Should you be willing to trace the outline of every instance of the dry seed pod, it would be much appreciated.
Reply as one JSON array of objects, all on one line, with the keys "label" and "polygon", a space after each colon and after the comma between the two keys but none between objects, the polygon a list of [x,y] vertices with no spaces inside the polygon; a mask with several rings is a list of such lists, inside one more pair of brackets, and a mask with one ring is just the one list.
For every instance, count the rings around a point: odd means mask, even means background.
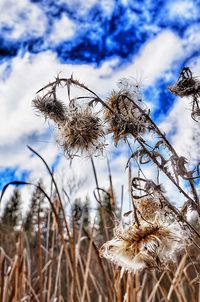
[{"label": "dry seed pod", "polygon": [[130,133],[135,137],[145,132],[147,123],[146,119],[145,114],[140,111],[134,102],[137,102],[137,99],[133,100],[133,95],[126,91],[121,91],[117,92],[113,92],[110,98],[108,98],[106,103],[111,110],[104,108],[104,117],[108,124],[108,129],[109,133],[113,133],[115,143],[116,145],[121,138],[126,138]]},{"label": "dry seed pod", "polygon": [[102,152],[105,145],[104,142],[104,133],[102,124],[101,119],[93,114],[89,108],[84,110],[76,108],[76,110],[69,110],[67,114],[67,120],[65,124],[59,131],[58,143],[62,146],[65,152],[69,157],[73,157],[75,155],[79,152],[81,153],[85,152],[89,154],[94,154],[99,151]]},{"label": "dry seed pod", "polygon": [[170,91],[171,92],[176,95],[182,97],[194,95],[196,94],[197,90],[200,90],[200,82],[195,80],[192,78],[185,78],[187,79],[182,79],[177,81],[174,85],[169,86],[168,88]]},{"label": "dry seed pod", "polygon": [[45,119],[49,118],[50,119],[54,121],[55,123],[59,124],[63,124],[66,118],[66,108],[62,102],[54,99],[50,97],[37,97],[36,99],[32,101],[33,105],[34,108],[44,115]]},{"label": "dry seed pod", "polygon": [[192,73],[189,67],[184,67],[181,73],[180,74],[179,78],[175,84],[168,87],[169,90],[176,95],[181,97],[190,96],[194,96],[192,97],[199,95],[200,91],[200,81],[193,77],[192,74]]},{"label": "dry seed pod", "polygon": [[139,216],[141,216],[141,219],[144,219],[148,221],[153,221],[156,219],[157,213],[161,214],[161,202],[157,199],[154,198],[150,196],[146,196],[135,200],[134,203],[136,207],[139,212]]}]

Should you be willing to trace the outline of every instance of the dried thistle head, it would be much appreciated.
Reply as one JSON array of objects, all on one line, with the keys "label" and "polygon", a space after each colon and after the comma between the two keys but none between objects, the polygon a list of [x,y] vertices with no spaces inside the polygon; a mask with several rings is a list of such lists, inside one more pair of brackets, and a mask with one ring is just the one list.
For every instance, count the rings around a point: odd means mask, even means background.
[{"label": "dried thistle head", "polygon": [[108,124],[108,129],[109,133],[113,133],[115,143],[117,144],[121,138],[126,138],[131,133],[135,138],[139,135],[144,133],[146,129],[146,125],[147,121],[146,120],[145,113],[140,110],[137,105],[138,100],[137,99],[137,95],[132,94],[124,90],[122,90],[118,92],[113,91],[111,95],[107,100],[106,104],[111,110],[107,108],[104,109],[104,117]]},{"label": "dried thistle head", "polygon": [[176,83],[175,84],[168,87],[169,90],[176,95],[181,97],[190,96],[195,96],[199,94],[200,92],[200,81],[199,81],[195,78],[192,76],[192,72],[189,67],[184,67],[180,74],[178,79]]},{"label": "dried thistle head", "polygon": [[183,97],[188,96],[195,95],[198,88],[199,90],[200,86],[200,83],[194,79],[192,78],[184,78],[186,79],[181,79],[176,82],[175,84],[168,87],[169,91],[178,96]]},{"label": "dried thistle head", "polygon": [[85,152],[89,154],[94,154],[99,151],[102,152],[105,145],[104,142],[104,132],[102,122],[100,118],[93,114],[89,108],[85,109],[77,108],[72,110],[68,110],[66,123],[63,125],[59,131],[58,143],[62,146],[66,154],[71,158],[79,152],[81,153]]},{"label": "dried thistle head", "polygon": [[148,221],[153,221],[156,219],[157,215],[157,212],[160,216],[161,212],[161,209],[162,205],[160,201],[150,196],[146,196],[139,199],[136,199],[134,202],[137,209],[138,213],[142,220],[143,219],[144,219]]},{"label": "dried thistle head", "polygon": [[182,236],[182,228],[178,225],[172,226],[163,222],[158,221],[153,224],[144,223],[139,225],[131,224],[125,229],[118,227],[115,230],[115,237],[111,240],[103,244],[103,245],[100,249],[100,256],[106,258],[120,266],[121,266],[128,270],[134,271],[145,269],[165,269],[176,260],[176,255],[184,246],[184,240]]},{"label": "dried thistle head", "polygon": [[45,119],[49,118],[50,119],[54,121],[55,123],[59,124],[63,124],[66,118],[66,108],[62,102],[55,99],[51,97],[37,97],[36,99],[32,101],[33,107],[38,111],[44,115]]}]

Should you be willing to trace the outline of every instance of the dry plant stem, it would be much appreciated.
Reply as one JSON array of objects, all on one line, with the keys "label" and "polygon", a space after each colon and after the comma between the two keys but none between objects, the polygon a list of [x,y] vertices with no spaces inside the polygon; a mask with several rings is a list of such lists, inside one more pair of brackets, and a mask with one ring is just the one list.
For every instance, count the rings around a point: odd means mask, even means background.
[{"label": "dry plant stem", "polygon": [[[50,253],[50,258],[53,259],[54,255],[55,240],[56,234],[56,228],[55,217],[54,215],[52,225],[53,229],[52,238],[51,237]],[[48,284],[47,297],[48,297],[47,301],[51,301],[50,300],[52,289],[52,277],[53,265],[50,265],[48,277]]]},{"label": "dry plant stem", "polygon": [[140,294],[139,292],[138,302],[143,302],[143,296],[145,292],[145,289],[149,288],[148,287],[148,282],[147,284],[148,280],[148,274],[147,270],[144,274],[144,276],[143,276],[140,288]]},{"label": "dry plant stem", "polygon": [[87,258],[85,271],[84,276],[84,281],[83,288],[81,296],[81,302],[84,302],[87,285],[88,274],[89,272],[89,267],[91,259],[92,248],[93,238],[94,229],[94,225],[93,225],[91,234],[90,239],[91,237],[88,250],[88,256]]},{"label": "dry plant stem", "polygon": [[[81,288],[79,278],[79,274],[77,274],[78,270],[77,271],[78,261],[78,251],[80,243],[81,236],[82,230],[82,222],[79,230],[78,239],[77,238],[77,233],[74,218],[73,216],[73,222],[72,220],[73,226],[73,237],[72,235],[73,241],[73,271],[72,290],[73,300],[80,299],[81,293]],[[83,217],[82,220],[83,222]]]},{"label": "dry plant stem", "polygon": [[115,206],[116,201],[115,203],[114,191],[113,188],[112,177],[110,165],[109,161],[107,158],[107,162],[109,177],[110,186],[111,194],[112,206],[113,210]]},{"label": "dry plant stem", "polygon": [[20,234],[19,234],[17,243],[16,244],[17,254],[16,259],[15,274],[15,278],[14,293],[14,301],[17,302],[18,298],[18,293],[19,291],[18,292],[19,287],[18,289],[19,279],[19,273],[20,267],[19,269],[20,263],[19,265],[20,259]]},{"label": "dry plant stem", "polygon": [[[157,131],[157,132],[159,135],[163,140],[166,144],[171,152],[176,156],[178,157],[178,153],[177,155],[176,151],[171,144],[170,144],[165,135],[163,135],[163,134],[158,127],[149,116],[147,118],[149,119]],[[188,179],[189,183],[191,187],[192,192],[194,197],[195,202],[198,203],[199,203],[199,198],[195,187],[194,182],[192,179]]]},{"label": "dry plant stem", "polygon": [[42,251],[41,247],[42,243],[41,238],[40,219],[39,210],[38,212],[38,224],[37,241],[38,241],[37,244],[38,263],[39,279],[40,277],[39,281],[40,287],[40,300],[41,302],[45,301],[43,299],[43,276],[42,269],[43,265],[42,258]]},{"label": "dry plant stem", "polygon": [[5,258],[3,254],[1,257],[0,269],[1,267],[1,290],[0,297],[1,301],[3,301],[4,295],[4,288],[5,282],[4,284],[5,278],[4,279],[5,265]]},{"label": "dry plant stem", "polygon": [[61,240],[61,241],[63,245],[66,257],[67,262],[68,262],[71,274],[72,274],[72,269],[71,262],[69,256],[68,249],[67,251],[66,243],[64,237],[62,226],[60,223],[60,221],[58,215],[50,198],[46,193],[40,186],[39,188],[41,191],[45,196],[48,200],[50,204],[52,209],[55,216],[56,221],[58,228],[59,233]]},{"label": "dry plant stem", "polygon": [[77,274],[78,270],[78,260],[80,244],[82,232],[83,226],[83,217],[82,215],[80,226],[78,232],[78,236],[77,233],[74,221],[74,216],[73,219],[73,245],[74,259],[73,257],[74,263],[73,262],[74,268],[74,279],[73,277],[74,295],[75,295],[76,288],[78,293],[77,294],[80,300],[81,294],[81,287],[79,278],[79,274]]},{"label": "dry plant stem", "polygon": [[[66,217],[59,191],[54,176],[46,162],[43,158],[43,157],[30,147],[28,146],[29,149],[40,158],[45,165],[52,179],[52,181],[54,185],[59,199],[62,212],[68,237],[69,239],[71,255],[72,260],[69,261],[71,274],[72,273],[71,261],[72,261],[72,264],[74,268],[74,270],[73,274],[75,274],[74,276],[73,289],[73,295],[76,300],[76,295],[75,291],[76,287],[76,271],[75,270],[76,264],[75,249],[74,251],[75,245],[75,243],[73,244],[71,236],[69,230],[68,224],[66,220]],[[50,201],[51,206],[53,206],[54,213],[58,227],[60,236],[61,236],[61,241],[63,242],[64,246],[64,250],[67,258],[70,257],[64,242],[65,242],[65,239],[64,239],[62,227],[60,223],[59,218],[55,209],[49,197],[48,196],[49,203]]]},{"label": "dry plant stem", "polygon": [[[184,222],[187,227],[190,228],[200,239],[200,234],[198,230],[197,230],[185,219],[184,218],[180,211],[168,201],[166,197],[160,192],[161,197],[162,195],[163,202],[164,200],[166,204],[172,211],[176,216],[179,221]],[[200,250],[200,247],[193,241],[193,242]],[[132,183],[134,180],[133,178],[133,180]],[[191,239],[192,241],[192,238]]]},{"label": "dry plant stem", "polygon": [[[177,157],[178,157],[178,155],[175,150],[164,135],[163,134],[158,127],[149,116],[149,115],[144,112],[132,99],[125,95],[121,95],[125,97],[129,100],[129,101],[134,103],[134,104],[141,113],[145,115],[146,119],[152,124],[157,133],[163,140],[164,141],[171,152],[171,153]],[[199,200],[197,192],[195,188],[193,180],[190,179],[188,180],[191,187],[192,192],[196,203],[199,203]],[[156,162],[154,161],[155,164],[169,177],[172,182],[172,178],[170,178],[168,173],[166,172],[168,171],[163,170],[160,164],[156,161]],[[181,187],[173,180],[173,183],[179,188]],[[137,138],[137,140],[141,145],[141,139]],[[181,192],[184,194],[182,191],[183,191],[181,188]],[[144,145],[143,143],[143,147],[144,149]],[[145,150],[146,151],[147,151],[146,147]],[[192,200],[190,197],[189,198],[191,200]],[[152,157],[151,158],[152,160]],[[186,197],[188,198],[187,196]]]},{"label": "dry plant stem", "polygon": [[144,143],[143,143],[141,139],[138,138],[137,140],[141,146],[145,151],[154,163],[158,166],[160,170],[164,172],[165,174],[170,180],[178,189],[186,198],[193,202],[195,201],[179,186],[168,172],[164,169],[163,168],[161,164],[153,157],[152,156],[148,149],[146,148]]},{"label": "dry plant stem", "polygon": [[[45,263],[48,263],[48,260],[50,255],[48,253],[49,248],[49,244],[50,228],[50,218],[51,212],[49,211],[47,218],[47,230],[46,235],[47,233],[46,238],[46,246]],[[48,286],[48,275],[50,268],[51,270],[51,266],[48,270],[48,271],[46,271],[44,279],[44,286],[46,293],[47,301],[49,301],[49,296],[48,298],[49,293]]]},{"label": "dry plant stem", "polygon": [[[132,203],[134,218],[137,225],[139,226],[140,224],[137,214],[137,209],[134,202],[133,194],[131,194],[131,199]],[[131,187],[132,179],[132,175],[131,166],[129,163],[129,177],[128,175],[129,181],[129,192],[131,193],[131,189],[132,185]]]},{"label": "dry plant stem", "polygon": [[[70,99],[69,86],[73,84],[73,85],[78,86],[83,89],[94,95],[96,97],[96,101],[100,102],[101,104],[112,112],[113,112],[111,108],[95,93],[83,84],[79,83],[78,81],[73,79],[73,77],[72,77],[67,79],[63,78],[57,78],[55,82],[50,83],[42,88],[38,91],[36,92],[38,93],[48,88],[52,87],[52,91],[48,92],[44,97],[48,95],[53,93],[53,94],[56,99],[56,90],[57,86],[61,84],[63,82],[68,88],[68,95]],[[83,98],[85,98],[84,96]]]},{"label": "dry plant stem", "polygon": [[[107,273],[104,266],[102,259],[102,258],[99,257],[99,250],[96,245],[94,241],[92,241],[92,243],[94,250],[95,253],[100,267],[103,274],[105,281],[106,279],[106,284],[112,284],[112,280],[110,274],[107,274]],[[112,301],[113,291],[113,289],[109,287],[108,290],[109,299],[111,299],[108,301]],[[92,237],[91,239],[91,234],[89,234],[87,230],[84,227],[84,231],[86,235],[87,236],[89,241],[91,241]]]},{"label": "dry plant stem", "polygon": [[69,238],[69,242],[71,238],[71,236],[69,230],[68,224],[66,220],[66,217],[65,212],[63,207],[61,198],[60,193],[58,189],[58,187],[53,174],[48,165],[42,156],[29,146],[27,146],[31,152],[32,152],[38,156],[42,161],[46,167],[48,171],[49,175],[50,174],[52,181],[53,185],[54,184],[58,198],[60,202],[60,205],[62,210],[63,218],[65,223],[66,231],[67,229],[67,234]]},{"label": "dry plant stem", "polygon": [[55,300],[56,298],[56,294],[58,290],[58,284],[59,276],[60,272],[61,262],[63,251],[63,246],[62,244],[60,251],[58,259],[57,272],[56,272],[55,287],[53,297]]},{"label": "dry plant stem", "polygon": [[162,296],[159,295],[159,299],[160,301],[161,297],[162,297],[162,300],[166,302],[170,302],[167,298],[167,292],[162,288],[161,283],[161,282],[164,278],[166,274],[166,271],[163,271],[159,279],[157,279],[156,274],[156,272],[152,272],[153,277],[156,283],[153,287],[150,295],[148,300],[147,301],[147,302],[154,301],[154,298],[156,301],[155,297],[156,299],[156,293],[158,296],[159,290]]},{"label": "dry plant stem", "polygon": [[185,254],[180,263],[177,269],[172,282],[171,286],[169,290],[168,297],[167,296],[168,300],[170,300],[172,293],[176,286],[176,284],[181,275],[184,268],[184,266],[186,262],[187,258],[187,254]]},{"label": "dry plant stem", "polygon": [[[55,219],[58,227],[58,231],[61,239],[61,241],[63,245],[66,257],[67,262],[69,265],[71,275],[73,275],[72,266],[71,267],[71,262],[68,251],[67,249],[62,226],[60,222],[60,220],[56,210],[52,202],[50,197],[47,194],[40,186],[32,184],[32,183],[25,182],[21,182],[21,184],[31,185],[39,189],[44,195],[47,199],[55,216]],[[5,190],[2,190],[2,192],[0,200],[2,200],[3,195],[5,192]],[[17,183],[15,182],[11,183],[8,183],[10,184]],[[8,185],[5,187],[7,188]]]},{"label": "dry plant stem", "polygon": [[97,175],[97,174],[94,162],[92,156],[91,158],[91,162],[93,170],[96,186],[97,187],[98,197],[100,204],[100,208],[102,219],[103,227],[106,237],[107,240],[109,240],[109,237],[107,228],[105,224],[104,215],[104,209],[102,205],[102,199],[98,188],[99,188],[98,180]]},{"label": "dry plant stem", "polygon": [[41,302],[40,301],[37,296],[37,295],[34,290],[32,286],[31,287],[31,283],[27,280],[29,279],[27,279],[25,280],[27,284],[30,289],[30,290],[34,297],[37,302]]},{"label": "dry plant stem", "polygon": [[[80,266],[81,272],[83,278],[84,280],[84,268],[83,261],[86,267],[86,264],[83,258],[82,260],[80,256],[78,258],[78,262]],[[86,293],[88,302],[92,301],[91,300],[90,298],[88,284],[86,284]],[[93,284],[98,294],[98,290],[95,283],[93,283]],[[89,274],[91,278],[91,274],[89,269]],[[93,282],[93,280],[91,281]]]},{"label": "dry plant stem", "polygon": [[76,249],[76,234],[75,229],[74,216],[73,219],[73,237],[72,235],[73,244],[72,251],[73,255],[72,253],[73,265],[73,273],[72,288],[72,292],[73,300],[76,301],[77,299],[76,291],[77,277],[77,272],[76,268],[77,266],[76,262],[77,264]]}]

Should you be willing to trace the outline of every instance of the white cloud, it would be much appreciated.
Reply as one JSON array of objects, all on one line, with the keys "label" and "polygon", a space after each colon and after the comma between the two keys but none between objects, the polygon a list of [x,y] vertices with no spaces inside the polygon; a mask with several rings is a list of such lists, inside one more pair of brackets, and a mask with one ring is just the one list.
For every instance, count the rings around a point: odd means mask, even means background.
[{"label": "white cloud", "polygon": [[[160,75],[170,64],[176,55],[181,52],[181,45],[179,40],[171,32],[166,32],[161,34],[146,45],[137,59],[131,64],[117,72],[110,74],[110,66],[113,65],[113,61],[107,62],[98,69],[88,65],[67,65],[58,64],[55,55],[50,52],[45,52],[33,57],[31,61],[27,55],[23,59],[18,57],[13,60],[12,73],[5,83],[0,83],[0,89],[2,104],[0,108],[1,122],[0,145],[6,145],[15,143],[23,137],[35,131],[41,132],[43,128],[43,119],[34,115],[31,105],[31,101],[34,97],[36,91],[51,80],[61,71],[65,77],[69,77],[73,73],[76,79],[78,78],[85,83],[98,94],[103,97],[115,87],[115,82],[122,77],[133,75],[134,71],[145,69],[145,74],[149,76],[148,83],[154,81],[156,77]],[[176,50],[171,46],[177,44]],[[167,45],[167,49],[163,48],[163,44]]]},{"label": "white cloud", "polygon": [[169,31],[163,31],[153,39],[147,42],[145,46],[143,47],[141,51],[132,64],[120,71],[117,75],[117,77],[119,73],[122,74],[132,75],[138,78],[138,74],[143,78],[146,85],[152,84],[161,74],[169,68],[173,61],[179,57],[183,56],[183,52],[182,43],[181,39],[176,36],[173,32]]},{"label": "white cloud", "polygon": [[195,23],[188,27],[184,34],[184,38],[183,42],[184,48],[188,51],[186,52],[196,51],[194,50],[198,49],[200,42],[200,34],[199,36],[200,28],[200,24]]},{"label": "white cloud", "polygon": [[75,31],[75,25],[67,16],[63,14],[61,18],[57,21],[55,21],[52,33],[51,34],[48,38],[49,41],[55,43],[60,42],[63,40],[68,39],[72,37]]},{"label": "white cloud", "polygon": [[170,1],[168,4],[166,14],[172,19],[179,17],[183,19],[194,19],[198,18],[199,11],[198,8],[194,2],[195,1],[187,0],[180,0],[176,1]]},{"label": "white cloud", "polygon": [[16,39],[20,38],[26,35],[30,36],[38,36],[43,35],[46,27],[46,20],[45,16],[38,6],[32,3],[28,0],[22,0],[18,1],[10,0],[2,0],[0,3],[0,11],[2,12],[0,18],[0,23],[1,27],[6,26],[12,30],[4,34],[9,36],[9,38]]},{"label": "white cloud", "polygon": [[106,63],[104,63],[100,71],[100,75],[102,79],[105,79],[110,82],[113,88],[113,83],[115,83],[121,78],[127,77],[127,78],[131,77],[136,80],[139,84],[146,86],[153,84],[163,73],[169,69],[171,65],[175,60],[183,58],[185,55],[185,51],[183,41],[171,31],[167,30],[163,31],[154,38],[148,41],[141,50],[137,57],[135,57],[131,63],[113,72],[111,72],[113,65],[114,67],[118,60],[114,59]]},{"label": "white cloud", "polygon": [[[178,99],[170,113],[166,118],[161,125],[161,129],[169,135],[170,133],[172,143],[180,156],[184,156],[194,161],[199,157],[199,151],[196,146],[198,143],[198,134],[200,130],[199,128],[199,124],[194,121],[191,117],[191,99],[187,98],[181,98],[183,99]],[[195,143],[194,139],[195,133],[197,135]]]},{"label": "white cloud", "polygon": [[110,15],[111,15],[115,6],[115,2],[112,0],[103,0],[100,2],[102,9],[103,9],[105,14],[109,16]]},{"label": "white cloud", "polygon": [[[68,0],[68,5],[72,6],[73,7],[78,8],[76,14],[80,17],[86,15],[89,11],[93,7],[96,5],[102,6],[101,7],[106,15],[110,15],[112,12],[114,8],[115,4],[113,0],[103,0],[99,1],[95,0],[86,0],[88,1],[82,0]],[[63,1],[61,0],[60,3],[66,3],[66,0]]]}]

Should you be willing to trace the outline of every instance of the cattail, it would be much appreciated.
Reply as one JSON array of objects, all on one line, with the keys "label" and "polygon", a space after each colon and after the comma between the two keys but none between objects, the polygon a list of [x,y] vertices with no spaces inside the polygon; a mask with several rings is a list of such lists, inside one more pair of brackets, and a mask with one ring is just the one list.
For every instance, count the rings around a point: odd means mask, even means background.
[{"label": "cattail", "polygon": [[33,107],[37,109],[38,111],[44,115],[45,119],[49,118],[59,125],[64,123],[64,122],[66,118],[66,108],[62,102],[52,98],[53,97],[39,97],[32,101],[33,105]]},{"label": "cattail", "polygon": [[65,125],[59,129],[58,142],[63,148],[65,153],[70,157],[72,157],[80,152],[81,154],[84,152],[88,153],[89,155],[94,154],[98,151],[102,152],[105,145],[104,142],[104,134],[102,122],[100,118],[93,114],[89,108],[85,109],[76,108],[72,110],[72,109],[68,111],[67,115],[67,119]]},{"label": "cattail", "polygon": [[118,265],[128,270],[135,272],[138,270],[147,269],[166,269],[176,261],[176,255],[184,248],[185,240],[183,236],[184,230],[179,223],[175,222],[170,224],[158,219],[152,224],[150,224],[145,222],[139,225],[131,223],[127,228],[117,227],[115,230],[115,235],[113,239],[103,244],[100,250],[100,256],[108,259]]},{"label": "cattail", "polygon": [[137,98],[137,94],[133,94],[124,90],[117,92],[114,91],[110,97],[108,98],[106,103],[111,110],[107,108],[104,109],[104,117],[108,124],[108,132],[113,134],[115,144],[117,144],[120,139],[123,138],[125,139],[128,135],[132,134],[135,138],[139,135],[144,133],[146,129],[146,122],[147,124],[145,113],[140,110],[137,105],[138,100]]}]

